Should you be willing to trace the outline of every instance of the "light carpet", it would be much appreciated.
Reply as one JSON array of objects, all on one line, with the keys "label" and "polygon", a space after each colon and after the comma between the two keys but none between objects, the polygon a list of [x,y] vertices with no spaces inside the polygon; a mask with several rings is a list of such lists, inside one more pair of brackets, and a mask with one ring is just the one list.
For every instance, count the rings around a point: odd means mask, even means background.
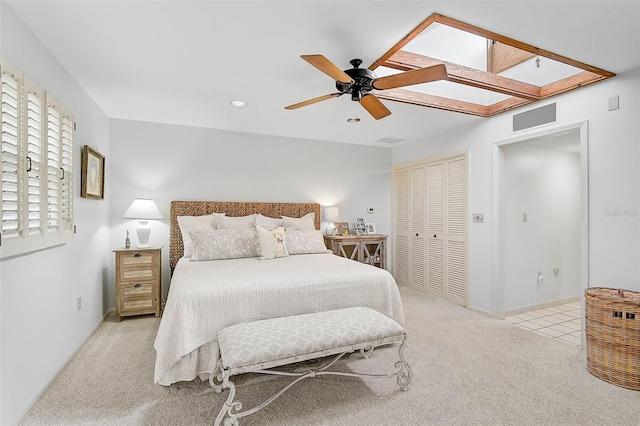
[{"label": "light carpet", "polygon": [[[592,376],[586,369],[586,355],[582,349],[526,331],[504,321],[495,320],[442,300],[402,287],[401,291],[409,340],[405,354],[415,373],[409,392],[399,391],[394,379],[366,379],[326,376],[303,380],[266,408],[241,420],[240,425],[614,425],[640,425],[640,392],[618,387]],[[166,387],[153,384],[155,354],[153,344],[160,319],[144,317],[126,319],[119,323],[112,317],[102,325],[23,419],[22,425],[211,425],[228,393],[215,394],[206,382],[198,380]],[[238,388],[237,398],[249,409],[282,387],[289,379],[282,377],[258,375],[243,375],[234,379]],[[376,349],[368,361],[354,354],[339,365],[345,371],[370,372],[391,371],[397,358],[397,348]]]}]

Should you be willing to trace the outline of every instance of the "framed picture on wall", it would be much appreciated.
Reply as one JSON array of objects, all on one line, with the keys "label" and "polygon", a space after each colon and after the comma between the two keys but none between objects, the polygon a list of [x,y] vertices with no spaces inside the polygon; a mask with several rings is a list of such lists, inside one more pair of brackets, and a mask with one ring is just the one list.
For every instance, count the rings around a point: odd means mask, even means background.
[{"label": "framed picture on wall", "polygon": [[81,173],[81,197],[86,198],[104,200],[104,195],[105,157],[98,152],[87,145],[82,146]]}]

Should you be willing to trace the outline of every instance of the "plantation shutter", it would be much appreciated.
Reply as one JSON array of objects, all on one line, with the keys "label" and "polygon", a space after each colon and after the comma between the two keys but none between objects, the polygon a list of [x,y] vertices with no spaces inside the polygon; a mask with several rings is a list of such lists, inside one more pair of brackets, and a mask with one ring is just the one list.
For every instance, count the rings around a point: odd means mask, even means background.
[{"label": "plantation shutter", "polygon": [[42,177],[44,172],[43,131],[43,96],[42,92],[25,79],[25,91],[26,95],[25,114],[26,122],[23,126],[26,137],[24,151],[26,156],[25,169],[26,177],[25,193],[26,207],[24,228],[27,247],[36,247],[41,246],[43,240],[42,211]]},{"label": "plantation shutter", "polygon": [[66,241],[72,237],[73,221],[73,182],[72,163],[73,159],[72,155],[73,149],[73,117],[68,113],[64,113],[62,118],[61,165],[62,172],[61,183],[61,238]]},{"label": "plantation shutter", "polygon": [[54,99],[47,99],[45,92],[5,61],[0,60],[0,129],[1,133],[0,148],[1,167],[0,172],[0,258],[12,256],[71,241],[73,236],[73,116],[65,112]]},{"label": "plantation shutter", "polygon": [[52,100],[48,100],[47,105],[47,198],[47,234],[56,234],[60,231],[61,213],[61,206],[60,195],[61,197],[60,182],[61,173],[60,166],[61,134],[61,127],[60,122],[61,116],[60,109],[57,103]]},{"label": "plantation shutter", "polygon": [[19,207],[20,203],[19,186],[19,137],[21,117],[20,99],[21,85],[18,79],[3,65],[1,74],[1,97],[2,101],[0,105],[1,135],[1,181],[2,189],[0,201],[1,215],[1,232],[2,244],[5,248],[10,245],[12,241],[19,238],[19,224],[20,216]]}]

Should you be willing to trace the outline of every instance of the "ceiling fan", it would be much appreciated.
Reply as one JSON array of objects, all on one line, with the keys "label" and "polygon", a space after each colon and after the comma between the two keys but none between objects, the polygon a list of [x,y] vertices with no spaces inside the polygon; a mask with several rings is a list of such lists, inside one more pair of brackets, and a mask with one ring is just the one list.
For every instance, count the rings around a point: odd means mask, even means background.
[{"label": "ceiling fan", "polygon": [[349,61],[354,68],[342,71],[325,57],[319,54],[300,56],[303,59],[335,80],[338,92],[311,99],[284,107],[289,111],[346,94],[350,94],[352,101],[357,101],[377,120],[392,114],[382,103],[379,99],[369,92],[373,90],[385,90],[439,80],[448,78],[445,65],[441,64],[378,78],[373,71],[365,68],[359,68],[362,62],[359,58]]}]

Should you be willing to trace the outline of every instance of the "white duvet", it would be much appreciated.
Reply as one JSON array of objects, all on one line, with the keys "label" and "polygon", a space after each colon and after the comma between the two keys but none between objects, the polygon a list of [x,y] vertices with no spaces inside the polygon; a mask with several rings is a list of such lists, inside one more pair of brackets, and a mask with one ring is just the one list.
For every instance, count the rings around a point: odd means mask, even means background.
[{"label": "white duvet", "polygon": [[262,319],[357,306],[371,307],[403,324],[404,320],[402,305],[396,282],[388,271],[330,254],[306,254],[268,260],[254,258],[193,262],[185,258],[180,259],[174,271],[166,304],[154,345],[156,351],[155,382],[166,386],[179,381],[190,381],[199,376],[204,380],[213,372],[219,355],[216,338],[219,331],[230,325]]}]

